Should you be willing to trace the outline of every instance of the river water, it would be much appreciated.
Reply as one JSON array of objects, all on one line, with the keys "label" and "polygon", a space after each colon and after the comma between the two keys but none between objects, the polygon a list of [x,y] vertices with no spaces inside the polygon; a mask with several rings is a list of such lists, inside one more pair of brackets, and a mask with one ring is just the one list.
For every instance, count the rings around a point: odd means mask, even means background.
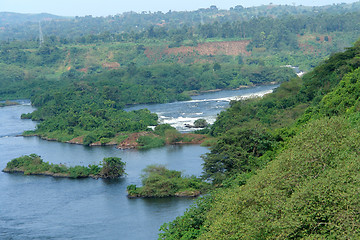
[{"label": "river water", "polygon": [[[142,199],[127,199],[126,194],[126,186],[132,184],[141,185],[141,170],[151,164],[164,164],[170,169],[181,170],[187,175],[201,175],[202,154],[206,153],[208,149],[197,145],[177,146],[171,146],[143,151],[133,150],[119,150],[113,147],[90,147],[45,141],[35,137],[25,137],[17,136],[25,130],[30,130],[36,128],[36,123],[29,120],[21,120],[19,115],[35,110],[27,103],[22,101],[22,105],[0,108],[0,169],[5,168],[7,162],[14,158],[33,153],[40,155],[46,161],[53,163],[62,163],[69,166],[80,165],[97,164],[105,157],[119,157],[126,162],[126,168],[127,176],[117,180],[89,179],[68,179],[39,176],[24,176],[20,174],[12,174],[0,173],[0,239],[157,239],[159,228],[164,222],[168,222],[180,215],[193,203],[194,199],[186,198]],[[171,124],[180,130],[188,131],[183,125],[187,123],[191,123],[198,118],[206,118],[210,123],[214,121],[218,112],[228,106],[228,102],[236,96],[261,95],[270,91],[276,86],[263,86],[257,88],[209,93],[194,97],[192,101],[162,104],[135,106],[130,109],[146,107],[152,111],[158,113],[162,122]]]},{"label": "river water", "polygon": [[247,88],[238,90],[231,90],[212,92],[207,93],[192,97],[192,101],[176,102],[166,104],[136,105],[127,109],[128,110],[137,110],[143,108],[147,108],[152,112],[158,113],[160,123],[167,123],[171,125],[181,132],[186,132],[196,130],[194,129],[185,127],[185,124],[193,125],[194,121],[200,118],[204,119],[211,124],[215,122],[218,113],[228,107],[231,100],[237,100],[260,96],[272,92],[274,88],[278,87],[280,85],[268,85],[264,86],[259,86],[251,88]]}]

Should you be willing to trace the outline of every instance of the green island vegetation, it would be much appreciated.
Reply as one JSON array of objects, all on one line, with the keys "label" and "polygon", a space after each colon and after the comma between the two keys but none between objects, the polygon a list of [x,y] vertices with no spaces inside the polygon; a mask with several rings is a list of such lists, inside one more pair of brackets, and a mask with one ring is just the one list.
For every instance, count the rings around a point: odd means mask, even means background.
[{"label": "green island vegetation", "polygon": [[19,105],[19,103],[18,102],[8,101],[8,100],[4,102],[0,102],[0,107],[10,106]]},{"label": "green island vegetation", "polygon": [[172,196],[181,197],[196,197],[209,191],[211,187],[210,184],[203,181],[201,179],[194,176],[188,177],[184,177],[180,171],[170,170],[161,165],[150,165],[143,170],[144,174],[142,176],[142,187],[138,187],[135,185],[129,185],[127,188],[128,193],[128,197],[132,198],[141,197],[174,197]]},{"label": "green island vegetation", "polygon": [[297,78],[282,84],[277,90],[263,98],[232,102],[230,108],[219,115],[217,121],[211,127],[211,134],[217,137],[217,142],[204,157],[204,170],[203,179],[211,180],[217,189],[199,200],[181,216],[161,227],[160,239],[335,239],[348,238],[355,239],[360,237],[359,194],[360,185],[358,181],[360,165],[359,144],[360,137],[359,118],[360,100],[359,96],[360,70],[360,40],[343,52],[334,54],[302,78]]},{"label": "green island vegetation", "polygon": [[51,164],[42,160],[41,157],[35,154],[31,154],[31,155],[19,157],[14,159],[7,163],[7,165],[3,172],[10,173],[22,173],[26,175],[41,175],[57,177],[78,178],[85,178],[89,177],[97,179],[100,178],[109,179],[113,179],[121,177],[125,174],[125,163],[121,161],[121,159],[116,157],[112,157],[104,158],[102,162],[98,165],[80,166],[68,167],[62,164]]}]

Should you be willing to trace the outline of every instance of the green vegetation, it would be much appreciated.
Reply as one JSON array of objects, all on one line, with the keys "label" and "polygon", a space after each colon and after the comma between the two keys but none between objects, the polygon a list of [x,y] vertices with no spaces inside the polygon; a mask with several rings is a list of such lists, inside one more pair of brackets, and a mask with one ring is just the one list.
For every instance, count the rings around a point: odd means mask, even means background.
[{"label": "green vegetation", "polygon": [[34,154],[30,154],[32,155],[19,157],[14,159],[7,163],[7,165],[3,172],[13,173],[16,172],[21,172],[27,175],[44,175],[58,177],[81,178],[91,177],[94,178],[111,178],[111,179],[120,177],[125,174],[125,169],[124,171],[125,164],[120,158],[114,157],[104,158],[100,165],[89,165],[88,167],[82,166],[67,167],[61,164],[51,164],[42,160],[39,155]]},{"label": "green vegetation", "polygon": [[10,106],[19,105],[19,103],[10,101],[6,101],[4,102],[0,102],[0,107]]},{"label": "green vegetation", "polygon": [[210,184],[204,182],[194,176],[188,177],[183,177],[181,172],[173,170],[167,170],[164,166],[158,165],[151,165],[143,170],[142,181],[143,187],[138,187],[135,185],[129,185],[127,188],[129,197],[169,197],[173,196],[182,197],[194,197],[206,192],[210,189]]},{"label": "green vegetation", "polygon": [[316,239],[359,238],[360,219],[357,214],[359,202],[358,190],[360,186],[358,182],[360,165],[359,146],[360,133],[359,128],[359,95],[358,86],[360,66],[357,57],[360,52],[360,45],[358,41],[354,46],[341,53],[335,54],[301,79],[295,79],[282,85],[273,93],[261,99],[233,102],[228,110],[221,113],[211,129],[211,134],[217,137],[217,142],[204,157],[204,178],[210,180],[219,188],[191,208],[182,216],[173,221],[162,226],[160,237],[165,239]]},{"label": "green vegetation", "polygon": [[136,140],[138,149],[146,149],[160,147],[167,145],[176,144],[200,144],[208,139],[211,139],[211,137],[207,135],[199,133],[181,133],[175,129],[175,128],[168,124],[161,124],[155,127],[154,132],[148,132],[140,135]]},{"label": "green vegetation", "polygon": [[139,144],[138,148],[141,149],[147,149],[160,147],[165,146],[165,139],[154,135],[152,136],[148,135],[146,136],[141,136],[137,139],[137,143]]},{"label": "green vegetation", "polygon": [[205,119],[198,119],[194,121],[194,127],[197,128],[205,128],[209,125]]}]

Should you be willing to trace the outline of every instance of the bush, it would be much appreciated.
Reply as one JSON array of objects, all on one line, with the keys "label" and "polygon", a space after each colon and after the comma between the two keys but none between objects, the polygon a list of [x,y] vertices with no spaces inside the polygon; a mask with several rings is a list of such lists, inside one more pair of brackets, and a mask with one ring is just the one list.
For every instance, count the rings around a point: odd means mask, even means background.
[{"label": "bush", "polygon": [[165,145],[165,140],[162,138],[154,136],[140,136],[137,140],[138,144],[139,144],[138,148],[141,149],[148,149],[153,148],[160,147]]},{"label": "bush", "polygon": [[154,133],[160,136],[165,136],[165,131],[168,130],[177,130],[169,124],[161,124],[157,126],[156,125]]},{"label": "bush", "polygon": [[176,129],[167,129],[165,132],[165,137],[168,143],[174,143],[180,141],[182,138],[181,132],[180,134]]},{"label": "bush", "polygon": [[90,169],[84,166],[77,166],[73,167],[70,167],[69,169],[69,173],[71,178],[84,178],[89,176],[90,174]]},{"label": "bush", "polygon": [[83,142],[83,144],[88,146],[89,145],[96,141],[97,137],[92,134],[89,134],[85,136]]}]

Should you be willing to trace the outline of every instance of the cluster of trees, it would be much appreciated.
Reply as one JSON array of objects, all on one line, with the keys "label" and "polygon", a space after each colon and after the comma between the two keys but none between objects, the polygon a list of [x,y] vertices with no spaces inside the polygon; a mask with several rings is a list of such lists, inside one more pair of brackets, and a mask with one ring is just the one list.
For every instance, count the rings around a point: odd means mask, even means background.
[{"label": "cluster of trees", "polygon": [[210,184],[204,182],[200,179],[194,176],[188,177],[184,177],[180,171],[173,170],[169,170],[161,165],[150,165],[143,170],[144,174],[142,176],[142,187],[138,187],[135,185],[129,185],[127,188],[129,198],[130,197],[169,197],[173,196],[184,197],[194,197],[207,192],[210,188]]},{"label": "cluster of trees", "polygon": [[360,77],[360,67],[357,56],[360,52],[360,43],[356,42],[354,46],[341,53],[335,54],[301,79],[295,79],[281,85],[277,91],[261,99],[233,102],[228,110],[221,113],[211,129],[211,134],[218,136],[217,143],[211,148],[211,152],[204,156],[204,179],[208,179],[221,188],[202,199],[182,216],[173,221],[162,226],[161,239],[196,239],[287,238],[340,238],[344,236],[351,238],[359,238],[358,228],[360,220],[356,213],[359,199],[355,193],[360,186],[356,180],[360,164],[358,148],[360,135],[359,128],[359,97],[358,84]]},{"label": "cluster of trees", "polygon": [[48,89],[46,93],[37,95],[32,98],[32,103],[39,108],[31,113],[22,115],[22,118],[30,118],[37,121],[41,121],[37,126],[36,130],[28,132],[27,134],[34,134],[63,141],[68,141],[76,137],[83,136],[85,146],[98,141],[106,142],[115,137],[118,132],[134,132],[147,130],[149,126],[156,125],[158,116],[145,109],[135,111],[127,112],[122,109],[124,103],[120,102],[116,102],[105,95],[108,88],[102,89],[84,82],[79,82],[62,89],[58,89],[52,90]]}]

